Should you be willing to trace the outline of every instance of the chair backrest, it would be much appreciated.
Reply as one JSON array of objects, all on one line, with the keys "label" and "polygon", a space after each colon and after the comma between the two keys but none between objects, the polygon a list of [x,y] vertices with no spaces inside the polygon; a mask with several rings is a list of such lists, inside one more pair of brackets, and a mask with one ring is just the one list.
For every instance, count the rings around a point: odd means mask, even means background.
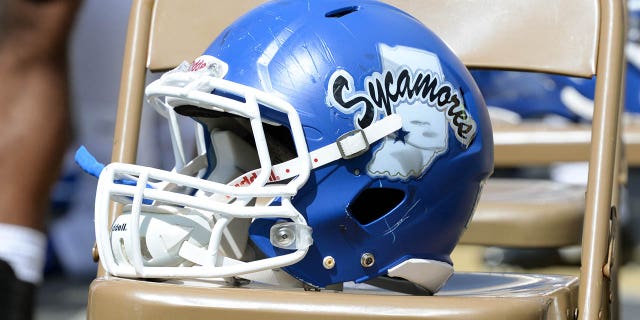
[{"label": "chair backrest", "polygon": [[[473,67],[541,71],[588,77],[594,75],[597,52],[598,8],[596,0],[592,0],[586,5],[584,0],[556,1],[552,0],[526,1],[499,0],[490,2],[494,12],[486,12],[487,1],[452,1],[445,6],[435,1],[390,0],[385,1],[409,12],[424,23],[446,41],[467,66]],[[160,19],[164,22],[151,28],[147,66],[152,70],[161,70],[171,68],[186,59],[197,57],[217,34],[240,14],[265,0],[227,1],[216,1],[206,5],[190,1],[179,4],[180,13],[164,9],[168,6],[176,7],[170,0],[157,0],[153,19]],[[206,19],[197,13],[207,7],[229,13],[213,19]],[[493,24],[486,21],[499,22],[500,27],[510,32],[496,32]],[[182,19],[186,16],[200,18]],[[521,13],[526,13],[524,20]],[[452,21],[455,27],[451,29]]]},{"label": "chair backrest", "polygon": [[549,0],[529,1],[496,0],[490,1],[447,1],[447,5],[434,1],[388,0],[388,2],[406,10],[424,23],[447,42],[468,67],[507,69],[560,73],[588,77],[595,73],[595,62],[597,54],[598,7],[597,0],[584,1],[580,0],[558,1]]},{"label": "chair backrest", "polygon": [[[606,310],[607,299],[603,299],[605,277],[602,266],[608,265],[609,227],[620,104],[620,90],[623,61],[622,54],[624,42],[624,6],[621,0],[532,0],[528,1],[498,0],[424,0],[420,1],[400,0],[387,0],[415,16],[443,38],[468,67],[538,71],[585,77],[597,75],[594,115],[591,136],[589,179],[583,237],[583,247],[579,302],[581,318],[597,318],[599,310]],[[134,0],[127,40],[113,150],[112,161],[135,162],[139,129],[140,109],[147,70],[156,71],[168,69],[180,62],[198,56],[209,42],[230,22],[250,8],[262,2],[257,0],[194,0],[186,1],[164,0]]]}]

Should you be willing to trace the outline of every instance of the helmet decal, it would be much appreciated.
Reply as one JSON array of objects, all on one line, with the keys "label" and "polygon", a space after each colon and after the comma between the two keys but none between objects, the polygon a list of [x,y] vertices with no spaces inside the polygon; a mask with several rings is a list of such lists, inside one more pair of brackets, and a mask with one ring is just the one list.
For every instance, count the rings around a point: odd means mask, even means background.
[{"label": "helmet decal", "polygon": [[461,92],[446,81],[438,57],[434,53],[404,46],[391,47],[380,43],[379,50],[383,73],[375,72],[364,79],[364,86],[367,91],[355,92],[354,78],[346,70],[338,69],[332,74],[327,87],[328,97],[328,105],[345,114],[354,114],[354,127],[365,128],[378,119],[380,115],[401,114],[403,121],[403,128],[394,135],[385,138],[366,168],[370,176],[384,176],[394,179],[406,179],[419,177],[426,171],[437,156],[447,151],[448,137],[447,121],[455,134],[456,139],[466,148],[474,138],[476,131],[476,124],[466,109]]}]

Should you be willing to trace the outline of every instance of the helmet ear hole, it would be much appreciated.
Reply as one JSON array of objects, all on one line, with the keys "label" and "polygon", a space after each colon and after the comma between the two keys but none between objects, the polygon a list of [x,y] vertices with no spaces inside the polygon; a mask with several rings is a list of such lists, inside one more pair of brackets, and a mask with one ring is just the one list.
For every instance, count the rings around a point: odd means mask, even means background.
[{"label": "helmet ear hole", "polygon": [[401,190],[389,188],[369,188],[361,192],[348,206],[348,212],[362,225],[368,224],[384,216],[398,206],[405,199],[405,192]]}]

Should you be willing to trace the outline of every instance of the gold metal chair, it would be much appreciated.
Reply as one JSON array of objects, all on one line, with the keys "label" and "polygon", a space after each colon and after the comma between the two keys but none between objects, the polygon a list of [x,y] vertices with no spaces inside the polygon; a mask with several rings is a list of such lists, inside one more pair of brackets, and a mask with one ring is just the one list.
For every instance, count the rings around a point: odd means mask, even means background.
[{"label": "gold metal chair", "polygon": [[[377,290],[357,290],[308,292],[257,286],[234,288],[123,279],[108,275],[100,268],[89,290],[88,319],[209,319],[215,317],[225,319],[328,319],[388,319],[401,318],[424,319],[573,319],[608,318],[612,309],[611,288],[615,283],[612,243],[615,236],[614,196],[618,133],[625,15],[622,1],[608,0],[539,0],[523,1],[501,0],[426,0],[422,1],[388,0],[393,4],[416,16],[445,40],[468,67],[539,71],[586,77],[597,75],[595,106],[590,145],[578,146],[590,163],[582,232],[582,268],[580,277],[528,274],[457,272],[435,297],[401,295]],[[126,45],[112,161],[135,163],[143,92],[147,72],[167,70],[182,61],[197,57],[221,29],[248,9],[261,2],[256,0],[211,1],[133,0]],[[526,151],[509,144],[501,144],[498,137],[503,131],[496,129],[496,159],[508,159],[509,155]],[[568,150],[568,146],[559,146],[557,151]]]}]

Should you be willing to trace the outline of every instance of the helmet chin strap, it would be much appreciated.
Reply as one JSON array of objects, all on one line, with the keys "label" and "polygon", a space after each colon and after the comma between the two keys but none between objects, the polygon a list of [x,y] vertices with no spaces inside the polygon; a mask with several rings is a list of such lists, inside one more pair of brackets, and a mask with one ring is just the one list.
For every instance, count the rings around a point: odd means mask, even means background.
[{"label": "helmet chin strap", "polygon": [[[340,159],[349,159],[354,158],[366,152],[372,143],[376,142],[390,134],[395,132],[402,127],[402,120],[400,115],[396,114],[392,114],[377,121],[368,127],[363,129],[358,129],[348,132],[340,137],[335,142],[310,152],[311,168],[314,169]],[[272,166],[269,182],[273,182],[285,180],[292,178],[300,174],[300,170],[297,164],[299,160],[297,157],[288,161]],[[229,182],[229,185],[242,185],[243,182],[252,181],[251,178],[260,173],[260,168],[246,173]]]}]

